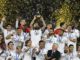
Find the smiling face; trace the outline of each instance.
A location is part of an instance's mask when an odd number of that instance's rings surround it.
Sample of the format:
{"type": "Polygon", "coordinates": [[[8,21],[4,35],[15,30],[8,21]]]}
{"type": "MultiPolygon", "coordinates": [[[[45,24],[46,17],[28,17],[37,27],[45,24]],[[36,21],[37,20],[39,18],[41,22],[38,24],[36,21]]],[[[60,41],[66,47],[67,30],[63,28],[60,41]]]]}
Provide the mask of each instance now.
{"type": "Polygon", "coordinates": [[[12,29],[11,25],[7,25],[7,27],[6,27],[8,31],[11,31],[11,27],[12,29]]]}
{"type": "Polygon", "coordinates": [[[37,23],[35,23],[33,27],[35,28],[33,29],[39,29],[39,24],[37,23]]]}
{"type": "Polygon", "coordinates": [[[13,45],[15,44],[11,43],[9,44],[9,48],[13,48],[13,45]]]}
{"type": "Polygon", "coordinates": [[[52,27],[52,24],[48,24],[47,27],[49,29],[53,28],[52,27]]]}
{"type": "Polygon", "coordinates": [[[39,48],[41,49],[45,48],[45,43],[42,39],[40,42],[39,40],[39,48]]]}
{"type": "Polygon", "coordinates": [[[52,47],[52,50],[55,51],[57,50],[58,46],[55,42],[52,47]]]}
{"type": "Polygon", "coordinates": [[[30,39],[27,44],[26,42],[27,46],[31,47],[32,45],[32,41],[30,39]]]}
{"type": "Polygon", "coordinates": [[[23,30],[18,28],[17,30],[17,34],[20,35],[21,35],[22,31],[23,30]]]}
{"type": "Polygon", "coordinates": [[[72,29],[72,26],[68,26],[67,29],[70,33],[72,29]]]}
{"type": "Polygon", "coordinates": [[[14,49],[14,45],[13,42],[10,42],[8,45],[8,49],[13,50],[14,49]]]}
{"type": "Polygon", "coordinates": [[[26,23],[26,21],[25,20],[21,20],[20,23],[21,25],[25,25],[26,23]]]}
{"type": "Polygon", "coordinates": [[[70,46],[69,47],[69,51],[72,52],[73,52],[74,46],[72,45],[70,46]]]}
{"type": "Polygon", "coordinates": [[[39,45],[39,46],[41,49],[45,47],[45,43],[43,42],[42,41],[39,45]]]}

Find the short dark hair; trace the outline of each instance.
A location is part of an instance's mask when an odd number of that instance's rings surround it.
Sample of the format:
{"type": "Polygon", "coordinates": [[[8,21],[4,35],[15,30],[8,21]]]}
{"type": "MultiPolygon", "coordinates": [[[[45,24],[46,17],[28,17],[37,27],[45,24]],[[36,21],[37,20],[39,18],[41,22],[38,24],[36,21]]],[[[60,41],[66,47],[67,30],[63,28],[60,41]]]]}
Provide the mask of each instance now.
{"type": "Polygon", "coordinates": [[[8,23],[3,26],[6,28],[9,26],[13,27],[11,23],[8,23]]]}
{"type": "Polygon", "coordinates": [[[42,40],[41,41],[40,39],[39,44],[43,42],[44,43],[46,42],[42,40]]]}
{"type": "Polygon", "coordinates": [[[61,28],[65,23],[66,22],[61,22],[60,25],[61,28]]]}
{"type": "Polygon", "coordinates": [[[25,41],[25,46],[27,46],[28,42],[31,41],[30,39],[25,41]]]}
{"type": "Polygon", "coordinates": [[[13,24],[9,23],[5,25],[8,26],[10,25],[11,27],[12,25],[13,24]]]}
{"type": "Polygon", "coordinates": [[[69,47],[73,46],[75,45],[70,44],[69,47]]]}
{"type": "Polygon", "coordinates": [[[14,44],[13,43],[11,40],[8,44],[9,47],[10,43],[14,44]]]}

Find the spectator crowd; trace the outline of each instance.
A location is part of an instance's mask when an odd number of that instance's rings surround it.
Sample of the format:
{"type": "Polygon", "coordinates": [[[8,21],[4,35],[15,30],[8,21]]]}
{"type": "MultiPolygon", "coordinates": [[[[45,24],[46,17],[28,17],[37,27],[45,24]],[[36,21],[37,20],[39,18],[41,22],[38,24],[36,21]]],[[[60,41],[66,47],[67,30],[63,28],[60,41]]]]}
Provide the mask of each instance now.
{"type": "MultiPolygon", "coordinates": [[[[54,28],[53,30],[53,25],[52,23],[46,24],[44,18],[40,15],[35,15],[29,26],[26,26],[27,22],[26,23],[25,19],[20,20],[17,18],[15,22],[15,26],[14,24],[15,28],[14,26],[13,28],[11,24],[7,24],[4,28],[4,24],[5,20],[7,21],[5,17],[3,17],[0,23],[0,60],[80,60],[80,45],[77,46],[77,41],[79,40],[77,40],[80,36],[80,32],[77,28],[76,25],[70,24],[68,24],[65,22],[60,23],[60,27],[54,27],[54,28]]],[[[55,22],[54,24],[56,24],[55,22]]]]}

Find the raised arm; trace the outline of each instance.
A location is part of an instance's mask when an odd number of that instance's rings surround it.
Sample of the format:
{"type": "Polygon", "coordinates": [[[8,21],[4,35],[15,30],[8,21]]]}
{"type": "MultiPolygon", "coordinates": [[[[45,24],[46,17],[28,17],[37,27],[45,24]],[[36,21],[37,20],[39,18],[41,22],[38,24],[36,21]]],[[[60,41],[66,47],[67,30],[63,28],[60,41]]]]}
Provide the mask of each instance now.
{"type": "Polygon", "coordinates": [[[19,19],[17,17],[15,24],[16,22],[15,26],[16,28],[20,27],[18,26],[19,22],[19,19]]]}
{"type": "Polygon", "coordinates": [[[33,28],[34,21],[36,20],[36,16],[34,16],[34,17],[30,24],[30,27],[33,28]]]}
{"type": "Polygon", "coordinates": [[[3,17],[0,24],[0,28],[3,32],[4,31],[3,24],[6,19],[4,18],[6,17],[3,17]]]}
{"type": "Polygon", "coordinates": [[[42,30],[43,29],[45,29],[46,25],[46,24],[43,17],[41,15],[41,20],[43,24],[42,30]]]}

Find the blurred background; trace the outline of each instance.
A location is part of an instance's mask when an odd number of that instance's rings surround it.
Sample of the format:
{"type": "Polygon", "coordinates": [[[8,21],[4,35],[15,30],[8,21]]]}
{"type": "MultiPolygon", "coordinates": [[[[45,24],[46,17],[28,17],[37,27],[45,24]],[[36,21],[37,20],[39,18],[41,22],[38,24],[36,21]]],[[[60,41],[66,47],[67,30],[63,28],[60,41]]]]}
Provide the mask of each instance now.
{"type": "MultiPolygon", "coordinates": [[[[78,27],[79,27],[80,23],[80,0],[0,0],[0,19],[4,16],[6,16],[7,22],[8,23],[12,23],[13,25],[15,24],[11,22],[15,22],[16,18],[19,17],[25,19],[26,19],[28,25],[30,23],[33,18],[33,16],[37,14],[37,13],[41,14],[44,18],[46,22],[47,23],[54,22],[55,19],[57,21],[57,25],[56,23],[57,27],[60,23],[65,21],[66,22],[69,24],[72,22],[75,22],[75,25],[77,22],[78,27]]],[[[80,28],[79,28],[77,29],[80,29],[80,28]]]]}

